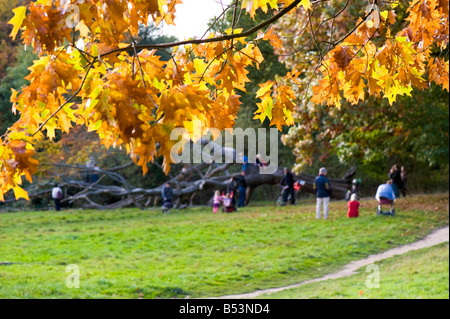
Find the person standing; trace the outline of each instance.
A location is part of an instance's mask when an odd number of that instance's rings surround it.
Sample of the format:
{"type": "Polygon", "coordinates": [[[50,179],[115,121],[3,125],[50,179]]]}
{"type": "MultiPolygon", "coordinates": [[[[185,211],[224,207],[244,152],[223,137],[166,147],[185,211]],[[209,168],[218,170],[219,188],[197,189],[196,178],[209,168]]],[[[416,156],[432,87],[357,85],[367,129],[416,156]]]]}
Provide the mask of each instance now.
{"type": "Polygon", "coordinates": [[[52,199],[54,200],[55,208],[56,211],[60,211],[61,207],[61,201],[63,197],[63,193],[62,189],[57,185],[59,184],[55,184],[52,190],[52,199]]]}
{"type": "Polygon", "coordinates": [[[242,172],[243,170],[246,174],[247,173],[248,165],[249,165],[248,161],[248,157],[245,154],[241,153],[240,154],[240,155],[242,159],[242,172]]]}
{"type": "Polygon", "coordinates": [[[238,185],[239,195],[238,208],[243,207],[245,206],[246,194],[247,185],[245,177],[246,174],[244,170],[242,170],[240,175],[237,176],[236,179],[238,185]]]}
{"type": "Polygon", "coordinates": [[[220,194],[220,191],[217,190],[214,195],[213,200],[213,213],[216,214],[218,210],[221,205],[221,201],[222,202],[224,198],[225,197],[220,194]]]}
{"type": "Polygon", "coordinates": [[[316,218],[319,219],[321,218],[321,210],[323,205],[323,218],[328,220],[329,208],[329,204],[330,200],[331,192],[330,184],[328,178],[326,177],[327,173],[327,169],[323,167],[319,171],[319,175],[315,179],[313,187],[316,192],[316,196],[317,200],[316,205],[316,218]]]}
{"type": "Polygon", "coordinates": [[[167,182],[161,191],[162,201],[162,207],[163,213],[169,213],[172,207],[173,191],[170,182],[167,182]]]}
{"type": "Polygon", "coordinates": [[[402,182],[400,169],[399,169],[397,164],[396,164],[392,166],[390,171],[389,173],[389,177],[392,181],[392,187],[394,191],[396,198],[399,198],[400,196],[399,190],[403,188],[402,187],[403,182],[402,182]]]}
{"type": "Polygon", "coordinates": [[[284,174],[285,174],[281,182],[281,185],[285,186],[285,188],[283,194],[283,202],[282,204],[283,206],[287,204],[289,194],[291,197],[291,204],[295,206],[295,202],[294,181],[294,177],[293,175],[288,168],[284,168],[284,174]]]}
{"type": "Polygon", "coordinates": [[[404,166],[401,166],[400,173],[402,183],[401,187],[402,186],[400,190],[403,196],[406,197],[407,191],[407,174],[406,170],[404,166]]]}
{"type": "Polygon", "coordinates": [[[230,204],[234,207],[236,207],[236,186],[237,188],[236,181],[236,177],[234,176],[232,176],[231,180],[228,184],[227,186],[227,190],[226,192],[231,195],[230,196],[232,204],[230,204]]]}

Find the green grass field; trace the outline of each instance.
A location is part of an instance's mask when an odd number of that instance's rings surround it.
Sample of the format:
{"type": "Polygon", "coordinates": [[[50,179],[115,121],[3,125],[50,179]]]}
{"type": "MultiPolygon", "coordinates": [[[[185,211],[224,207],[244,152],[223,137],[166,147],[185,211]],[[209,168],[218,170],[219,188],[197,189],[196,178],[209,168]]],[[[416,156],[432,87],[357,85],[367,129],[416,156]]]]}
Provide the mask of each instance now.
{"type": "Polygon", "coordinates": [[[373,278],[374,268],[362,267],[357,274],[349,277],[310,284],[272,294],[264,294],[257,297],[264,299],[396,299],[400,298],[405,299],[449,299],[449,243],[410,252],[375,263],[378,273],[378,281],[376,285],[373,278]]]}
{"type": "MultiPolygon", "coordinates": [[[[396,217],[376,216],[374,199],[362,200],[359,219],[347,219],[345,202],[331,202],[330,220],[315,220],[315,206],[311,202],[276,209],[272,206],[247,207],[234,214],[213,214],[211,209],[174,210],[168,215],[164,215],[158,210],[145,210],[127,209],[111,211],[80,210],[12,213],[0,214],[0,263],[11,262],[0,266],[0,298],[199,298],[234,294],[297,283],[336,271],[349,262],[421,239],[433,230],[449,224],[448,194],[416,196],[398,200],[396,217]],[[67,271],[67,265],[75,265],[79,268],[80,287],[71,289],[66,286],[73,273],[67,271]]],[[[335,285],[325,297],[354,297],[353,292],[338,293],[342,286],[335,285]]],[[[419,296],[423,298],[448,297],[448,279],[440,296],[427,291],[419,296]]],[[[404,289],[396,290],[388,298],[410,298],[407,284],[404,289]]],[[[316,298],[320,295],[292,292],[288,298],[316,298]]],[[[446,266],[448,278],[448,247],[443,261],[446,266]]],[[[363,296],[370,298],[379,296],[365,292],[363,296]]],[[[407,281],[411,273],[405,273],[403,280],[407,281]]]]}

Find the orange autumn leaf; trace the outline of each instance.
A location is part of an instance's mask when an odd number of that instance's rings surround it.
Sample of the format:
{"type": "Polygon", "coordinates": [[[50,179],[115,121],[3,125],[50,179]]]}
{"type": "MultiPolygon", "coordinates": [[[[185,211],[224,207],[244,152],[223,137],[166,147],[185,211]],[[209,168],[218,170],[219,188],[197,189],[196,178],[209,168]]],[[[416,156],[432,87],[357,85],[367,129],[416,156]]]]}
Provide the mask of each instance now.
{"type": "Polygon", "coordinates": [[[270,28],[264,35],[263,40],[269,41],[274,48],[281,48],[283,45],[282,41],[280,39],[277,34],[273,31],[273,28],[270,28]]]}

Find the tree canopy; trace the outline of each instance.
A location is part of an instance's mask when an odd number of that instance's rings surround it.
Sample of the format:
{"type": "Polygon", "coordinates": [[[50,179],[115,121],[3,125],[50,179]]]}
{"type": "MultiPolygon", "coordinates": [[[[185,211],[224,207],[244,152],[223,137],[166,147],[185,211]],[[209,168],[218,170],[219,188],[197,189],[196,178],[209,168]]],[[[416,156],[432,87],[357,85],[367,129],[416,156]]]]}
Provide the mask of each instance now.
{"type": "Polygon", "coordinates": [[[13,111],[20,114],[20,118],[2,137],[0,148],[0,199],[12,188],[17,198],[28,196],[20,186],[23,178],[31,181],[38,168],[34,147],[36,141],[46,138],[54,139],[56,130],[68,133],[78,124],[96,132],[106,147],[124,147],[134,162],[146,172],[147,164],[161,155],[164,159],[163,166],[166,173],[170,170],[172,146],[177,142],[170,139],[170,132],[176,128],[185,128],[195,140],[193,122],[200,120],[204,128],[232,128],[241,104],[239,92],[246,92],[249,68],[259,68],[265,60],[257,44],[265,40],[279,53],[288,48],[298,53],[311,44],[314,53],[292,66],[282,79],[274,75],[261,85],[255,96],[259,101],[254,117],[280,129],[294,124],[294,111],[302,105],[297,99],[299,90],[313,93],[310,103],[340,109],[344,100],[355,105],[371,97],[383,97],[392,105],[401,95],[410,95],[413,89],[429,89],[430,82],[449,90],[448,38],[449,34],[449,0],[371,1],[359,14],[344,16],[350,2],[315,0],[258,0],[232,1],[223,11],[233,11],[233,23],[229,29],[209,34],[202,38],[156,44],[139,44],[139,29],[153,23],[156,27],[161,23],[174,24],[181,0],[90,0],[81,2],[76,0],[39,0],[14,9],[14,16],[10,21],[13,40],[20,32],[22,41],[39,55],[26,78],[30,84],[12,93],[13,111]],[[247,14],[253,19],[259,10],[271,14],[268,19],[247,29],[235,28],[240,15],[247,14]],[[290,37],[302,41],[297,45],[285,43],[277,25],[283,19],[295,19],[290,37]],[[402,25],[398,27],[396,9],[400,4],[406,7],[402,25]],[[165,62],[156,54],[156,50],[166,50],[171,58],[165,62]],[[344,21],[348,29],[340,28],[344,21]]]}
{"type": "MultiPolygon", "coordinates": [[[[349,17],[358,15],[367,5],[367,1],[356,1],[334,0],[334,7],[322,6],[308,17],[300,13],[282,18],[274,28],[280,36],[281,44],[276,51],[288,68],[302,67],[301,87],[297,87],[299,101],[294,116],[295,124],[283,138],[284,143],[293,149],[296,156],[296,171],[303,170],[318,159],[323,160],[331,155],[337,154],[342,163],[355,163],[355,159],[364,165],[385,163],[390,158],[411,162],[417,161],[434,166],[438,163],[448,164],[448,160],[443,160],[448,153],[448,118],[448,73],[442,68],[442,86],[431,85],[430,74],[417,73],[420,85],[409,85],[414,81],[405,77],[406,72],[415,73],[415,62],[408,66],[407,61],[403,56],[396,58],[392,52],[391,41],[381,45],[389,34],[407,32],[411,38],[413,34],[409,26],[414,15],[408,15],[409,3],[405,1],[390,4],[378,2],[382,17],[388,17],[389,28],[380,27],[372,39],[380,48],[364,62],[353,59],[353,53],[349,57],[349,67],[358,62],[362,68],[344,73],[334,73],[335,65],[331,64],[329,71],[330,79],[337,83],[333,88],[342,88],[340,94],[347,98],[342,100],[338,95],[335,105],[342,104],[338,107],[331,107],[323,103],[314,103],[320,96],[315,90],[322,79],[316,76],[317,68],[322,67],[323,52],[328,50],[329,42],[319,42],[311,41],[311,30],[317,30],[315,37],[323,37],[323,31],[332,32],[335,39],[342,38],[349,34],[355,26],[348,24],[349,17]],[[382,85],[397,82],[391,88],[399,88],[398,95],[386,95],[386,90],[377,91],[370,88],[373,84],[382,85]],[[310,37],[295,37],[298,28],[303,28],[310,37]],[[386,67],[385,60],[379,61],[376,57],[384,55],[392,59],[386,67]],[[378,66],[389,68],[389,72],[378,73],[378,66]],[[325,20],[333,24],[333,28],[322,28],[325,20]],[[392,12],[386,10],[389,6],[396,7],[392,12]],[[342,11],[341,15],[336,15],[336,10],[342,11]],[[365,80],[364,75],[374,75],[365,80]],[[422,88],[433,88],[424,92],[422,88]],[[432,123],[425,123],[432,117],[432,123]],[[386,99],[379,99],[380,94],[386,99]]],[[[437,58],[443,61],[448,61],[448,36],[442,35],[441,48],[435,42],[426,53],[430,62],[437,58]]],[[[363,50],[367,55],[360,54],[361,58],[367,57],[370,47],[352,45],[351,50],[363,50]]],[[[409,39],[405,42],[418,52],[412,56],[422,53],[409,39]]],[[[334,59],[339,65],[341,58],[345,58],[341,50],[334,59]]],[[[420,45],[421,38],[415,35],[420,45]]],[[[348,37],[346,41],[353,39],[348,37]]]]}

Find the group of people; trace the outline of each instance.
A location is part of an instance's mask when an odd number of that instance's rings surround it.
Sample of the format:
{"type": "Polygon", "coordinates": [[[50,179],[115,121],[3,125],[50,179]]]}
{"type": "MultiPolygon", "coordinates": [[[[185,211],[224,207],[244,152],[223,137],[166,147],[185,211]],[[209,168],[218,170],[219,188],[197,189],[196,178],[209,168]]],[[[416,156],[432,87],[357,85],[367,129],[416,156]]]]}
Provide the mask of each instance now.
{"type": "MultiPolygon", "coordinates": [[[[318,176],[315,179],[313,187],[316,192],[316,218],[320,220],[323,212],[323,219],[328,219],[329,213],[329,204],[332,192],[329,181],[327,177],[327,169],[324,167],[320,168],[318,176]]],[[[356,180],[352,180],[352,190],[348,193],[349,195],[347,206],[348,206],[347,215],[348,218],[354,218],[359,217],[359,209],[360,205],[358,195],[360,181],[356,180]]]]}
{"type": "MultiPolygon", "coordinates": [[[[392,167],[388,175],[389,179],[378,187],[375,197],[380,205],[387,204],[391,205],[391,212],[396,199],[400,197],[400,192],[405,198],[407,193],[406,186],[406,171],[404,166],[399,167],[396,163],[392,167]]],[[[323,213],[323,218],[327,220],[329,212],[329,203],[331,195],[331,190],[329,181],[327,177],[327,168],[321,168],[317,177],[316,177],[313,185],[316,192],[317,201],[316,206],[316,218],[320,220],[322,211],[323,213]]],[[[348,200],[348,207],[347,216],[350,218],[358,217],[360,205],[358,195],[359,181],[355,179],[352,183],[352,189],[348,192],[349,198],[345,198],[348,200]]]]}
{"type": "MultiPolygon", "coordinates": [[[[239,175],[233,176],[227,187],[226,193],[215,192],[213,199],[213,213],[217,213],[220,207],[223,205],[223,212],[229,212],[236,211],[236,193],[239,194],[237,206],[239,208],[245,206],[247,185],[246,178],[246,171],[243,169],[239,175]]],[[[378,202],[389,201],[395,201],[395,199],[400,197],[400,192],[406,197],[406,171],[404,167],[399,168],[398,165],[393,165],[389,173],[389,180],[378,187],[375,198],[378,202]]],[[[322,219],[320,218],[328,219],[329,213],[329,205],[332,192],[327,174],[327,169],[322,167],[314,181],[313,186],[316,196],[316,219],[322,219]]],[[[284,176],[280,183],[283,187],[283,205],[287,204],[289,197],[292,205],[295,205],[295,180],[291,171],[287,167],[284,170],[284,176]]],[[[350,218],[358,217],[360,204],[358,196],[359,180],[352,181],[352,189],[349,193],[348,206],[347,216],[350,218]]],[[[169,182],[162,191],[163,207],[164,213],[170,210],[172,198],[172,190],[169,182]]]]}
{"type": "Polygon", "coordinates": [[[245,207],[246,203],[247,186],[248,187],[246,180],[246,171],[242,170],[239,175],[233,176],[227,186],[227,189],[225,194],[217,190],[215,193],[213,200],[213,213],[217,213],[218,210],[223,203],[223,212],[229,213],[237,211],[237,208],[245,207]],[[236,193],[239,194],[237,206],[236,208],[236,193]]]}
{"type": "MultiPolygon", "coordinates": [[[[244,168],[239,175],[234,175],[227,186],[226,193],[215,192],[213,199],[213,213],[217,213],[222,204],[224,212],[232,212],[246,205],[247,190],[246,171],[244,168]],[[237,207],[236,206],[236,193],[239,193],[237,207]]],[[[389,179],[383,184],[378,187],[375,197],[379,203],[386,202],[393,202],[400,197],[400,192],[406,197],[406,171],[403,165],[400,169],[397,164],[393,165],[388,175],[389,179]]],[[[332,191],[327,176],[327,169],[322,167],[314,181],[313,186],[316,196],[316,218],[321,219],[323,213],[323,219],[328,219],[329,213],[329,205],[332,191]]],[[[289,197],[292,205],[295,205],[295,180],[291,171],[287,167],[284,170],[284,176],[280,183],[283,187],[283,205],[287,204],[289,197]]],[[[355,190],[359,187],[359,183],[352,182],[352,189],[348,201],[348,209],[347,216],[351,218],[359,216],[359,208],[358,195],[355,190]]],[[[163,214],[169,213],[173,205],[173,190],[170,182],[167,182],[161,191],[162,205],[163,214]]],[[[63,193],[60,187],[56,184],[52,190],[52,196],[57,211],[61,210],[61,201],[63,197],[63,193]]],[[[244,162],[243,168],[249,164],[244,162]]]]}
{"type": "Polygon", "coordinates": [[[395,210],[393,209],[394,203],[396,199],[400,198],[400,192],[405,198],[407,194],[406,184],[407,186],[407,176],[406,171],[404,166],[399,167],[396,163],[391,168],[388,174],[388,179],[385,183],[380,185],[377,190],[375,197],[379,204],[378,212],[382,212],[381,205],[391,205],[390,213],[392,214],[395,210]]]}
{"type": "MultiPolygon", "coordinates": [[[[230,212],[237,211],[237,207],[244,207],[246,202],[247,183],[245,177],[246,173],[243,169],[240,174],[232,177],[231,181],[227,186],[227,191],[225,194],[221,194],[220,191],[216,191],[213,198],[213,212],[216,214],[222,203],[224,207],[224,212],[230,212]],[[237,206],[236,208],[236,193],[239,194],[237,206]]],[[[162,209],[165,214],[169,213],[174,204],[172,204],[173,198],[173,189],[170,182],[167,182],[161,191],[162,209]]]]}

